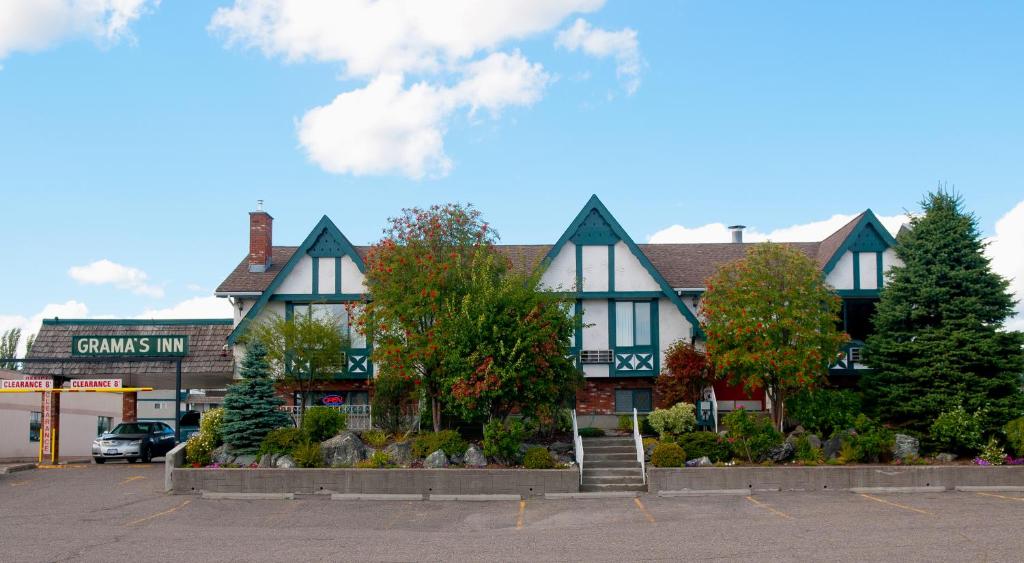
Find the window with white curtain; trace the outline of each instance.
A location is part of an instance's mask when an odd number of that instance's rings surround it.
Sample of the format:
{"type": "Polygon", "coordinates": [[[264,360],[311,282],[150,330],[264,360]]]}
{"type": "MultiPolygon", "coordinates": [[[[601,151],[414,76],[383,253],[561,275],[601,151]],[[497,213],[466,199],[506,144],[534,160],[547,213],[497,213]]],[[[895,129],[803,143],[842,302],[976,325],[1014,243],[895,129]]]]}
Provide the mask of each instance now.
{"type": "Polygon", "coordinates": [[[651,346],[651,302],[647,301],[634,302],[630,301],[619,301],[615,303],[616,309],[616,346],[624,347],[637,346],[651,346]]]}

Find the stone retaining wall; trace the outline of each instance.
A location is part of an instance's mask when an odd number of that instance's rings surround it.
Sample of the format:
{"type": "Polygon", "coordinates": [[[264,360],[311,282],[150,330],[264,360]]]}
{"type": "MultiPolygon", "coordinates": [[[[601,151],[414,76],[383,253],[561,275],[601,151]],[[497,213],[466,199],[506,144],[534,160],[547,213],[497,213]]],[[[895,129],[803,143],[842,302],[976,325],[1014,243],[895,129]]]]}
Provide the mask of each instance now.
{"type": "Polygon", "coordinates": [[[649,492],[696,490],[733,490],[737,489],[762,490],[827,491],[866,487],[938,487],[951,488],[959,486],[1024,486],[1024,466],[985,467],[964,465],[960,466],[865,466],[765,467],[648,468],[649,492]]]}
{"type": "Polygon", "coordinates": [[[542,496],[546,493],[573,493],[579,491],[579,474],[577,470],[471,469],[199,469],[175,467],[170,470],[168,490],[176,494],[198,494],[202,492],[261,493],[414,494],[470,495],[475,494],[517,494],[524,497],[542,496]]]}

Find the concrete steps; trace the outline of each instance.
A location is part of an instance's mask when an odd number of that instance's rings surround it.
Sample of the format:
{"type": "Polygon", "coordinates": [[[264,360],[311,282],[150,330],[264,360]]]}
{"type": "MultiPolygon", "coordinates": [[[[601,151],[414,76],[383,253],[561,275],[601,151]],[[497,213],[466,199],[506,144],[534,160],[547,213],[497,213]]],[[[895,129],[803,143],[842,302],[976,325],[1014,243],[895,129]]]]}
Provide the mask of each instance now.
{"type": "Polygon", "coordinates": [[[628,436],[615,437],[583,438],[584,460],[583,480],[580,488],[580,492],[646,491],[640,463],[636,460],[636,450],[633,438],[628,436]]]}

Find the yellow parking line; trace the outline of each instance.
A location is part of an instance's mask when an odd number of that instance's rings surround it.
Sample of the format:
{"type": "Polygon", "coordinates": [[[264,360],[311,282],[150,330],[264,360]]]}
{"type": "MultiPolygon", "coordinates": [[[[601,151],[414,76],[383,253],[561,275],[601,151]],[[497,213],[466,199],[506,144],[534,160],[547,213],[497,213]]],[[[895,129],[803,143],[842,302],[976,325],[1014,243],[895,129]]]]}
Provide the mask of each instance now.
{"type": "Polygon", "coordinates": [[[158,513],[145,517],[139,519],[125,524],[125,526],[131,526],[174,512],[187,505],[192,501],[190,500],[185,500],[179,505],[158,513]]]}
{"type": "Polygon", "coordinates": [[[124,484],[129,482],[146,478],[145,476],[137,475],[133,476],[131,476],[125,479],[120,484],[124,484]]]}
{"type": "Polygon", "coordinates": [[[30,480],[25,480],[27,481],[18,481],[12,482],[8,485],[13,486],[18,486],[25,485],[31,482],[30,480]]]}
{"type": "Polygon", "coordinates": [[[861,493],[860,496],[880,503],[915,512],[927,515],[934,515],[933,513],[925,510],[912,507],[883,499],[870,495],[861,493]]]}
{"type": "Polygon", "coordinates": [[[634,497],[634,502],[637,507],[643,514],[649,523],[655,523],[655,519],[651,513],[647,509],[642,502],[638,497],[634,497]]]}
{"type": "Polygon", "coordinates": [[[516,529],[522,529],[524,525],[525,509],[527,504],[525,500],[520,500],[519,505],[519,509],[517,518],[516,523],[516,529]]]}
{"type": "Polygon", "coordinates": [[[783,512],[776,509],[765,503],[759,501],[755,499],[751,496],[747,496],[746,499],[752,503],[756,505],[766,509],[775,514],[781,517],[788,519],[793,519],[793,517],[783,512]]]}
{"type": "Polygon", "coordinates": [[[1012,497],[990,493],[978,492],[977,494],[979,495],[997,498],[1017,501],[1024,502],[1024,498],[1020,497],[1012,497]]]}

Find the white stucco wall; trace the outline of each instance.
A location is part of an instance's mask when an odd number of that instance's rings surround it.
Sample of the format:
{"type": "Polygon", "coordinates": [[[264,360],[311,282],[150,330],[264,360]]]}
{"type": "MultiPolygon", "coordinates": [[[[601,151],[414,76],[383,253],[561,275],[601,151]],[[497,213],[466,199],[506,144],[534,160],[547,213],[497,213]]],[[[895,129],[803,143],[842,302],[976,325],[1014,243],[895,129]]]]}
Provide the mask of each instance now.
{"type": "Polygon", "coordinates": [[[610,377],[610,366],[607,364],[583,364],[583,373],[586,378],[610,377]]]}
{"type": "Polygon", "coordinates": [[[335,293],[335,264],[336,258],[332,257],[319,257],[318,274],[318,291],[322,294],[330,294],[335,293]]]}
{"type": "Polygon", "coordinates": [[[584,245],[582,248],[582,269],[583,287],[584,291],[608,291],[609,287],[608,262],[608,250],[607,246],[584,245]]]}
{"type": "Polygon", "coordinates": [[[894,249],[888,247],[883,254],[883,273],[888,272],[893,266],[903,266],[903,262],[898,257],[894,249]]]}
{"type": "Polygon", "coordinates": [[[566,242],[545,271],[541,279],[541,286],[548,289],[556,289],[570,291],[575,290],[576,278],[575,245],[571,242],[566,242]]]}
{"type": "Polygon", "coordinates": [[[671,301],[665,297],[658,300],[659,328],[659,341],[658,345],[661,365],[665,366],[665,350],[677,340],[690,341],[691,333],[691,324],[671,301]]]}
{"type": "Polygon", "coordinates": [[[366,293],[364,276],[350,256],[342,256],[341,261],[342,293],[366,293]]]}
{"type": "Polygon", "coordinates": [[[873,252],[860,252],[859,258],[860,289],[878,289],[877,272],[877,253],[873,252]]]}
{"type": "MultiPolygon", "coordinates": [[[[112,426],[121,422],[122,399],[120,394],[94,393],[63,393],[61,399],[61,422],[58,434],[62,459],[69,457],[87,457],[91,455],[91,444],[96,435],[98,416],[108,416],[113,418],[112,426]]],[[[41,412],[41,396],[37,393],[0,394],[0,460],[34,460],[38,458],[39,442],[29,442],[30,411],[41,412]]]]}
{"type": "Polygon", "coordinates": [[[850,251],[846,251],[837,262],[834,268],[826,279],[827,283],[837,290],[846,290],[853,289],[853,256],[850,251]]]}
{"type": "Polygon", "coordinates": [[[312,257],[305,255],[300,258],[298,262],[282,283],[278,287],[275,292],[278,294],[310,294],[312,291],[312,257]]]}
{"type": "Polygon", "coordinates": [[[651,276],[625,243],[620,241],[615,246],[615,291],[656,291],[662,289],[659,285],[651,276]]]}
{"type": "Polygon", "coordinates": [[[609,350],[608,304],[607,300],[582,300],[583,312],[582,350],[609,350]]]}

